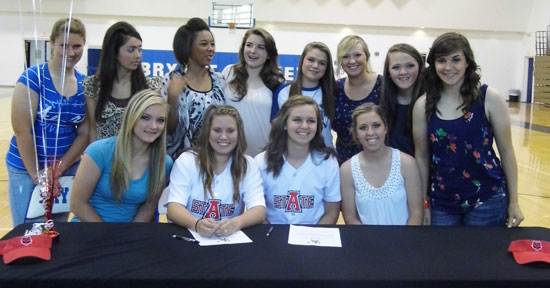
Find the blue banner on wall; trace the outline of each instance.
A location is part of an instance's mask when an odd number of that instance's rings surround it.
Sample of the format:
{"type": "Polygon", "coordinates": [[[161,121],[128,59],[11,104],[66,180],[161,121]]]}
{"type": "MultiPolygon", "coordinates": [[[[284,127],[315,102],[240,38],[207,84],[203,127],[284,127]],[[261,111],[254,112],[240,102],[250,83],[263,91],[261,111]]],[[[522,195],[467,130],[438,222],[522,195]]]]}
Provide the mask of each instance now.
{"type": "MultiPolygon", "coordinates": [[[[145,50],[144,48],[142,56],[142,65],[145,75],[149,77],[154,76],[162,76],[172,70],[177,66],[177,62],[171,50],[145,50]]],[[[300,55],[279,55],[279,63],[280,65],[286,80],[290,81],[294,80],[299,62],[300,55]]],[[[215,70],[220,72],[228,65],[233,64],[238,62],[238,54],[231,52],[216,52],[212,61],[212,66],[215,70]]],[[[100,57],[101,49],[90,48],[88,51],[88,75],[92,75],[96,72],[100,57]]]]}

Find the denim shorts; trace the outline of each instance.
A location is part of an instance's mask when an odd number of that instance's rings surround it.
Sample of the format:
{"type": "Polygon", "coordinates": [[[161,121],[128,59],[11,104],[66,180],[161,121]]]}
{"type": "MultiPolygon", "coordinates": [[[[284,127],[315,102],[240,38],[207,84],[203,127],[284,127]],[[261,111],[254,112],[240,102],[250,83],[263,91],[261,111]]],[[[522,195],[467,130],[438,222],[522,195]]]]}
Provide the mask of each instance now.
{"type": "Polygon", "coordinates": [[[496,194],[487,200],[481,205],[470,211],[460,214],[451,214],[436,208],[431,208],[431,225],[436,226],[502,226],[506,225],[507,212],[508,208],[508,199],[507,194],[502,193],[500,194],[496,194]]]}

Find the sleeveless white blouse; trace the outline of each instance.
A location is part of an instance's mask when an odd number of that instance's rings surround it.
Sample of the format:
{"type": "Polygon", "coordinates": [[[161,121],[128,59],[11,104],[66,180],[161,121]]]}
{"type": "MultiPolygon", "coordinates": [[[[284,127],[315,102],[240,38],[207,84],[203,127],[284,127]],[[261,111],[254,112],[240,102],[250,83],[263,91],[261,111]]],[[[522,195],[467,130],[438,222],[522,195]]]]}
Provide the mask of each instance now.
{"type": "Polygon", "coordinates": [[[401,166],[400,151],[396,149],[392,148],[392,161],[389,175],[382,187],[376,188],[366,181],[362,173],[359,162],[358,154],[354,155],[351,160],[351,168],[355,191],[355,199],[357,211],[362,224],[375,225],[406,225],[409,215],[408,216],[407,196],[403,178],[401,174],[401,166]]]}

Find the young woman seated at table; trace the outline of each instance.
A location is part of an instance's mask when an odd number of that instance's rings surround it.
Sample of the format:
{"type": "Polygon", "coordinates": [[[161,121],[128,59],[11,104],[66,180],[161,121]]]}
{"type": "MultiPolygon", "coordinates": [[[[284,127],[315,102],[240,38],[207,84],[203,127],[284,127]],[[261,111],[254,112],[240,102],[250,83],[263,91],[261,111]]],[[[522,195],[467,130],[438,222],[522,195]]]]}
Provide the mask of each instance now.
{"type": "Polygon", "coordinates": [[[160,194],[165,186],[167,177],[172,165],[172,159],[166,156],[166,132],[165,125],[167,114],[167,104],[160,94],[148,89],[144,89],[132,96],[124,115],[119,136],[102,139],[92,143],[86,150],[75,177],[70,202],[71,211],[75,214],[73,221],[94,222],[147,222],[152,221],[160,194]]]}
{"type": "Polygon", "coordinates": [[[266,214],[267,221],[274,224],[335,224],[339,215],[341,198],[339,188],[340,182],[336,152],[331,148],[326,147],[322,135],[323,124],[319,106],[310,96],[296,95],[288,99],[282,106],[277,116],[273,121],[268,144],[266,150],[255,157],[262,175],[267,207],[266,214]]]}
{"type": "Polygon", "coordinates": [[[389,147],[384,143],[387,136],[387,120],[380,107],[371,103],[365,103],[356,108],[352,115],[352,126],[351,133],[355,141],[361,144],[363,150],[342,164],[340,168],[343,216],[346,224],[399,225],[421,225],[423,218],[423,209],[420,173],[413,157],[394,148],[389,147]]]}
{"type": "Polygon", "coordinates": [[[227,105],[210,105],[206,111],[202,127],[197,140],[197,145],[181,154],[176,161],[170,177],[169,191],[166,202],[168,219],[178,225],[194,230],[202,236],[207,237],[217,236],[221,237],[229,235],[238,230],[261,223],[265,218],[265,203],[261,176],[258,168],[250,156],[244,155],[247,147],[242,118],[235,108],[227,105]]]}

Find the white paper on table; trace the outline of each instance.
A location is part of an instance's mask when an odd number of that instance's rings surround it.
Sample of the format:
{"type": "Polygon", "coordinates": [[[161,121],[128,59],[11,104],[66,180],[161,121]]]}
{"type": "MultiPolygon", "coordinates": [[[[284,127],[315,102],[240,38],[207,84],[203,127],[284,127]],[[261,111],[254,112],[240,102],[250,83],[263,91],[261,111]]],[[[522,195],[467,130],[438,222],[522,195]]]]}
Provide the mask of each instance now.
{"type": "Polygon", "coordinates": [[[210,238],[202,237],[196,232],[188,229],[196,240],[198,240],[200,246],[206,246],[221,245],[232,244],[249,243],[253,242],[241,229],[228,236],[222,237],[213,236],[210,238]]]}
{"type": "Polygon", "coordinates": [[[327,247],[342,247],[340,235],[338,228],[326,228],[314,227],[300,226],[290,225],[288,243],[295,245],[320,246],[327,247]]]}

